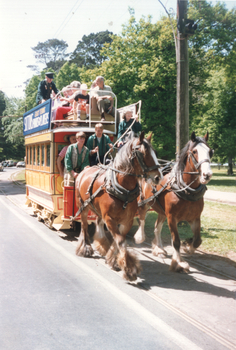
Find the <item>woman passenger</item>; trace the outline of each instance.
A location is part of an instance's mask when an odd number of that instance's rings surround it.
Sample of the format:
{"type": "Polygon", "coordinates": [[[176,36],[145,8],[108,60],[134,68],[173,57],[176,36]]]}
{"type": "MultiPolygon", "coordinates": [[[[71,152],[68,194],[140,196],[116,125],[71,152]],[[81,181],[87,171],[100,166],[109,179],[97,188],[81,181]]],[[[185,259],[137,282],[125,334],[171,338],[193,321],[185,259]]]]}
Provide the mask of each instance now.
{"type": "MultiPolygon", "coordinates": [[[[123,119],[120,123],[118,127],[118,132],[117,139],[121,138],[119,142],[118,143],[118,148],[122,147],[126,141],[126,140],[129,135],[129,133],[127,133],[123,138],[122,136],[125,132],[130,126],[133,122],[134,121],[132,109],[126,109],[123,115],[123,119]]],[[[142,129],[142,127],[140,123],[139,122],[139,118],[137,114],[135,117],[135,121],[131,128],[134,133],[137,133],[141,131],[142,129]]]]}

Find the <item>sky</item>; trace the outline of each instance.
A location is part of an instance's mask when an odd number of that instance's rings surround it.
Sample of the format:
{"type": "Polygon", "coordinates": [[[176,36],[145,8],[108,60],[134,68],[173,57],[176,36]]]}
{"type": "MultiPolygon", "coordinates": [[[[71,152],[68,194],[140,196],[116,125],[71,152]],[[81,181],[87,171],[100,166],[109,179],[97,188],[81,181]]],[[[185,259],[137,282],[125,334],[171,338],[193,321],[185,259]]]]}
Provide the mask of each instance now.
{"type": "MultiPolygon", "coordinates": [[[[67,52],[70,53],[76,48],[78,41],[82,39],[83,35],[108,30],[118,35],[122,29],[122,24],[126,24],[130,18],[129,7],[133,8],[135,12],[135,17],[137,21],[143,16],[151,15],[153,23],[160,19],[162,15],[166,15],[165,10],[158,0],[45,0],[0,0],[0,45],[1,49],[0,62],[0,90],[4,92],[8,97],[24,97],[25,81],[33,76],[35,73],[26,66],[31,65],[36,65],[35,52],[31,49],[41,42],[55,38],[66,41],[69,46],[67,52]]],[[[176,14],[176,8],[177,0],[161,0],[168,12],[176,14]]],[[[236,7],[236,0],[227,0],[225,2],[228,8],[236,7]]]]}

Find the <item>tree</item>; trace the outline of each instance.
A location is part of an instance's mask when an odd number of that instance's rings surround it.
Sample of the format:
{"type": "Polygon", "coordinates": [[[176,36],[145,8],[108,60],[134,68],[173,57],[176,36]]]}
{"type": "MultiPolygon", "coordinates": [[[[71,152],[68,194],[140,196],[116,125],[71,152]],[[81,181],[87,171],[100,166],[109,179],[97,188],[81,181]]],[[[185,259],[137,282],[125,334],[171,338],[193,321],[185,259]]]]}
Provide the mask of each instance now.
{"type": "MultiPolygon", "coordinates": [[[[32,49],[35,53],[35,57],[37,61],[37,62],[45,64],[45,68],[50,68],[54,70],[54,71],[58,71],[63,65],[65,62],[68,55],[66,52],[68,45],[65,41],[56,39],[50,39],[44,42],[40,42],[34,47],[32,49]]],[[[35,67],[32,68],[35,70],[35,67]]]]}
{"type": "Polygon", "coordinates": [[[158,152],[158,156],[167,159],[174,158],[175,152],[176,85],[175,48],[171,26],[169,20],[164,18],[155,24],[151,23],[150,16],[147,21],[143,18],[137,23],[134,17],[131,17],[128,25],[124,25],[121,35],[112,37],[113,40],[111,44],[105,44],[102,52],[110,59],[103,62],[99,69],[102,75],[106,76],[106,82],[111,85],[118,98],[118,106],[121,107],[142,100],[142,125],[145,132],[153,131],[152,143],[158,152]]]}
{"type": "MultiPolygon", "coordinates": [[[[2,118],[0,118],[0,160],[3,160],[4,158],[3,149],[4,151],[5,141],[3,129],[2,122],[2,118]]],[[[4,111],[6,107],[5,95],[1,90],[0,93],[0,116],[2,116],[4,111]]]]}
{"type": "Polygon", "coordinates": [[[215,149],[215,158],[220,158],[223,162],[228,161],[229,165],[229,173],[233,173],[232,164],[232,160],[236,155],[236,120],[235,116],[236,104],[236,94],[235,87],[236,81],[232,84],[225,71],[225,69],[217,67],[217,69],[211,71],[209,79],[207,81],[207,86],[208,88],[201,98],[201,101],[203,105],[202,111],[202,115],[196,116],[192,122],[192,126],[199,134],[203,130],[209,131],[210,135],[210,144],[215,149]]]}
{"type": "Polygon", "coordinates": [[[45,74],[43,71],[40,76],[33,76],[29,81],[27,84],[25,91],[26,99],[25,97],[25,102],[27,110],[29,110],[36,106],[36,98],[39,82],[45,78],[45,74]]]}
{"type": "Polygon", "coordinates": [[[1,92],[0,90],[0,116],[2,116],[4,111],[6,107],[5,95],[2,90],[1,92]]]}
{"type": "Polygon", "coordinates": [[[23,114],[24,108],[24,99],[16,98],[9,98],[5,95],[5,103],[6,107],[2,114],[7,116],[1,119],[0,124],[1,129],[0,130],[0,155],[1,159],[7,159],[11,158],[16,159],[23,159],[25,151],[24,150],[23,124],[23,117],[18,117],[23,114]]]}
{"type": "Polygon", "coordinates": [[[70,57],[70,62],[77,64],[78,67],[82,67],[84,66],[88,68],[93,68],[93,67],[101,64],[107,57],[101,54],[100,52],[105,42],[106,43],[112,43],[111,35],[114,33],[107,31],[102,31],[95,34],[93,33],[89,34],[88,36],[84,35],[81,41],[79,41],[77,47],[73,52],[70,57]]]}
{"type": "Polygon", "coordinates": [[[80,81],[80,75],[78,67],[76,66],[77,65],[72,63],[66,62],[60,70],[55,80],[57,88],[61,90],[64,87],[68,85],[73,81],[80,81]]]}
{"type": "Polygon", "coordinates": [[[205,1],[198,2],[190,1],[189,12],[189,17],[198,22],[198,28],[193,36],[189,37],[190,75],[191,85],[190,96],[190,122],[192,129],[198,130],[202,135],[206,130],[210,131],[210,138],[209,143],[215,150],[215,157],[224,161],[228,160],[230,167],[229,172],[232,173],[232,158],[236,156],[235,145],[236,141],[235,128],[236,124],[234,115],[235,113],[235,97],[236,76],[235,72],[236,64],[236,44],[235,40],[236,26],[236,10],[227,10],[224,4],[217,3],[214,7],[205,1]]]}

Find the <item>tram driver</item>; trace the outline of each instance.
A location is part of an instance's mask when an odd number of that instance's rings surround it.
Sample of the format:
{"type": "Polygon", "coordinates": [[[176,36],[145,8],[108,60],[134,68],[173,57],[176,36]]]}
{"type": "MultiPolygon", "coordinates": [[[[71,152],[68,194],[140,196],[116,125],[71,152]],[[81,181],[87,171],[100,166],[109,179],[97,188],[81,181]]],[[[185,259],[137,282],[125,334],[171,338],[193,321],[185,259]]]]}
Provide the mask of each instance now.
{"type": "Polygon", "coordinates": [[[65,185],[73,185],[74,181],[74,180],[82,170],[88,167],[89,167],[89,149],[85,146],[86,134],[83,132],[78,132],[76,135],[76,143],[69,145],[65,157],[65,185]]]}

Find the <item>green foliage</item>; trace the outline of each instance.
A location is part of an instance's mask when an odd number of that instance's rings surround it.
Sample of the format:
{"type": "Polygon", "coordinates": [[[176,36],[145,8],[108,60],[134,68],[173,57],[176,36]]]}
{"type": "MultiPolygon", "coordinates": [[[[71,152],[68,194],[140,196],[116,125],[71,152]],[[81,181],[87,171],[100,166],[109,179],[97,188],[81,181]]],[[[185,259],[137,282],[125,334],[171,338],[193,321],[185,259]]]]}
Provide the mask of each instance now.
{"type": "Polygon", "coordinates": [[[33,76],[30,80],[26,87],[25,92],[26,97],[25,101],[27,108],[27,110],[29,110],[36,106],[36,97],[39,83],[44,77],[41,80],[39,76],[33,76]]]}
{"type": "Polygon", "coordinates": [[[15,118],[17,117],[6,117],[2,119],[2,123],[4,128],[4,135],[7,142],[19,146],[24,144],[23,129],[23,117],[15,118]]]}
{"type": "Polygon", "coordinates": [[[64,87],[68,85],[73,81],[80,81],[81,79],[80,72],[81,72],[75,64],[71,64],[68,62],[66,62],[60,70],[55,80],[57,88],[60,90],[64,87]]]}
{"type": "Polygon", "coordinates": [[[137,23],[132,16],[127,26],[123,26],[123,30],[121,36],[114,37],[111,44],[105,44],[102,52],[109,57],[109,60],[104,62],[101,66],[101,74],[103,71],[107,83],[111,85],[118,98],[119,107],[141,100],[143,101],[142,108],[142,122],[143,128],[147,133],[152,130],[153,134],[153,144],[158,152],[158,156],[168,159],[174,157],[175,149],[175,131],[176,79],[175,48],[171,26],[169,20],[165,18],[153,25],[149,17],[146,22],[143,18],[137,23]]]}
{"type": "Polygon", "coordinates": [[[3,161],[3,159],[23,159],[25,151],[24,148],[23,125],[23,118],[22,116],[24,112],[24,106],[25,104],[24,99],[16,98],[9,98],[5,96],[6,107],[3,113],[7,117],[1,118],[0,129],[0,157],[3,161]]]}
{"type": "Polygon", "coordinates": [[[219,157],[225,161],[229,157],[236,157],[236,120],[235,116],[236,104],[236,96],[235,85],[232,86],[228,80],[225,70],[223,69],[214,70],[210,71],[210,75],[206,82],[206,86],[207,88],[203,94],[201,100],[202,108],[202,115],[195,116],[192,122],[192,128],[198,133],[202,133],[202,130],[208,130],[210,134],[209,144],[215,149],[215,157],[219,157]]]}
{"type": "Polygon", "coordinates": [[[2,116],[4,111],[6,107],[5,95],[1,90],[0,93],[0,116],[2,116]]]}
{"type": "Polygon", "coordinates": [[[93,33],[89,34],[88,36],[84,35],[71,55],[70,62],[77,64],[78,67],[94,68],[96,66],[100,65],[107,57],[101,54],[100,52],[105,42],[106,43],[112,43],[111,35],[114,33],[107,31],[102,31],[95,34],[93,33]]]}

